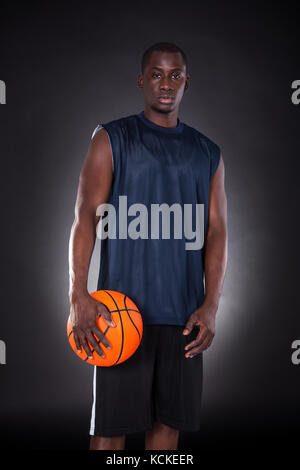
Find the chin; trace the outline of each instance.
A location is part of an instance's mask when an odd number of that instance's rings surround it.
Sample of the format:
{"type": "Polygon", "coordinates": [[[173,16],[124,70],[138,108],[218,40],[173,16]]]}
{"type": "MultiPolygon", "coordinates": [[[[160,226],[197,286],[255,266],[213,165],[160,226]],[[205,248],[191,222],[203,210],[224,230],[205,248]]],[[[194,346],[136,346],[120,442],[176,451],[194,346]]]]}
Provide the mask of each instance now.
{"type": "Polygon", "coordinates": [[[173,111],[175,107],[174,107],[173,103],[169,104],[156,103],[151,105],[150,104],[151,109],[157,112],[162,113],[169,113],[173,111]]]}

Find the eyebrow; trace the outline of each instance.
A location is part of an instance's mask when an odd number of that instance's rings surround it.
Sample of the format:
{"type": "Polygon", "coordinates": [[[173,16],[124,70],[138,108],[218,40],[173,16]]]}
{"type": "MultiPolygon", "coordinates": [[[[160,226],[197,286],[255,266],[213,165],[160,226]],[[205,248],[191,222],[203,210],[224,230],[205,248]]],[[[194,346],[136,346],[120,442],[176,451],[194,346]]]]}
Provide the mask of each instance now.
{"type": "MultiPolygon", "coordinates": [[[[177,70],[183,72],[183,69],[179,67],[175,67],[177,68],[173,68],[170,70],[175,71],[177,70]]],[[[163,69],[159,67],[154,66],[150,69],[152,70],[154,69],[163,70],[163,69]]]]}

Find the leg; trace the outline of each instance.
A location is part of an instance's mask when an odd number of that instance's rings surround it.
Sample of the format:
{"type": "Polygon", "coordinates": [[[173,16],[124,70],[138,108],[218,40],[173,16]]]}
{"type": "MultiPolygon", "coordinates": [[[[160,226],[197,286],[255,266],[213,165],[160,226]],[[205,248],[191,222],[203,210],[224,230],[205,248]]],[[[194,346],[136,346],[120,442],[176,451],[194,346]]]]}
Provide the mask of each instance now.
{"type": "Polygon", "coordinates": [[[153,429],[146,431],[145,436],[145,450],[176,450],[178,442],[179,434],[179,430],[158,422],[154,422],[153,429]]]}
{"type": "Polygon", "coordinates": [[[93,395],[94,397],[91,416],[90,429],[91,440],[90,449],[122,450],[125,446],[125,435],[151,428],[152,422],[151,406],[152,402],[152,389],[153,371],[155,360],[157,337],[157,325],[144,325],[143,336],[139,347],[132,357],[115,367],[94,367],[93,395]]]}
{"type": "MultiPolygon", "coordinates": [[[[172,427],[174,437],[174,428],[181,430],[193,432],[199,430],[201,421],[200,416],[203,371],[202,358],[202,354],[189,359],[185,357],[185,346],[197,337],[197,331],[195,328],[191,334],[184,336],[182,333],[183,327],[175,325],[160,325],[161,329],[160,341],[159,341],[154,384],[154,415],[158,421],[174,423],[172,427]]],[[[166,449],[176,449],[175,445],[174,447],[166,447],[166,449]]],[[[158,449],[163,449],[163,447],[158,447],[158,449]]]]}
{"type": "Polygon", "coordinates": [[[124,450],[125,448],[125,442],[126,436],[109,437],[97,436],[91,436],[90,443],[90,449],[88,450],[124,450]]]}

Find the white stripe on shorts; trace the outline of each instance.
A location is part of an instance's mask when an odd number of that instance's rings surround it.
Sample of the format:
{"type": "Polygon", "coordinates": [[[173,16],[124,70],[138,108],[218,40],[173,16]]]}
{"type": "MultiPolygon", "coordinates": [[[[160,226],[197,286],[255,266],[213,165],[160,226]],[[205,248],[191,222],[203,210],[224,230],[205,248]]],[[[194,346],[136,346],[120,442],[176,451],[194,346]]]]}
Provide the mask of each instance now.
{"type": "Polygon", "coordinates": [[[90,435],[94,435],[95,427],[95,416],[96,398],[96,367],[98,366],[94,366],[93,385],[93,403],[91,416],[90,431],[90,435]]]}

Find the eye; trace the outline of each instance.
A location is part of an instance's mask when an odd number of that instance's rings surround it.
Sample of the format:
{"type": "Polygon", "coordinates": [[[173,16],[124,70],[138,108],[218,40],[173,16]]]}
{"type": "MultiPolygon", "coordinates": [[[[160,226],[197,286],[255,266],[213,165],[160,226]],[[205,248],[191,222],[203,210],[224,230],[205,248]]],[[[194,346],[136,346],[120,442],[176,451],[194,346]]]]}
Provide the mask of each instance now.
{"type": "Polygon", "coordinates": [[[180,73],[176,73],[171,76],[174,77],[177,79],[181,77],[180,73]]]}
{"type": "Polygon", "coordinates": [[[156,77],[155,78],[161,74],[158,73],[154,73],[153,72],[152,77],[156,77]]]}

